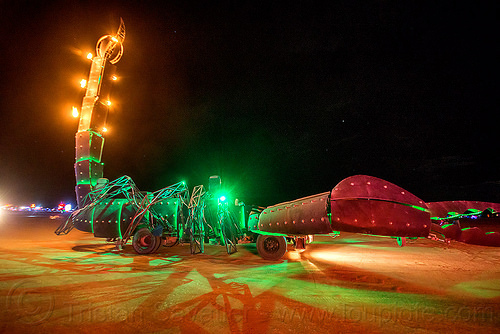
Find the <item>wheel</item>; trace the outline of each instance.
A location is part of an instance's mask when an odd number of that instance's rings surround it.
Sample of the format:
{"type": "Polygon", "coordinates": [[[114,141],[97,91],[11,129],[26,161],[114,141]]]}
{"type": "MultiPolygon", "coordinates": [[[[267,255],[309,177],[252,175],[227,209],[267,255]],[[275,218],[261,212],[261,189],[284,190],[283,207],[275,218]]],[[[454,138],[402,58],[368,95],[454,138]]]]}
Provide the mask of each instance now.
{"type": "Polygon", "coordinates": [[[169,236],[165,237],[165,242],[163,244],[164,247],[172,247],[178,244],[179,242],[179,237],[175,236],[169,236]]]}
{"type": "Polygon", "coordinates": [[[161,236],[157,236],[159,237],[155,237],[156,241],[156,245],[154,250],[150,253],[156,253],[163,243],[163,238],[162,240],[161,236]]]}
{"type": "Polygon", "coordinates": [[[148,228],[144,227],[136,231],[133,238],[132,244],[135,251],[139,254],[149,254],[154,252],[158,249],[161,244],[161,237],[155,236],[150,232],[148,228]]]}
{"type": "Polygon", "coordinates": [[[263,259],[270,260],[277,260],[281,258],[285,253],[287,249],[286,241],[284,237],[280,236],[264,235],[259,235],[256,242],[257,250],[259,254],[263,259]]]}

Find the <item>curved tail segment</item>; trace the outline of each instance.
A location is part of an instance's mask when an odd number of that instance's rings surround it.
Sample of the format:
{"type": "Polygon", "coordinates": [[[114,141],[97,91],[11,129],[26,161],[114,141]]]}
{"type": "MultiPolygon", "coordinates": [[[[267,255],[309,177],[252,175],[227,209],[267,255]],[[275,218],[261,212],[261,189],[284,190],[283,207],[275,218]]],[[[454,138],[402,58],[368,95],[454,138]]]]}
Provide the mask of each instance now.
{"type": "Polygon", "coordinates": [[[429,211],[425,202],[399,186],[375,177],[363,175],[355,175],[347,178],[338,183],[331,192],[331,218],[333,230],[385,236],[416,237],[424,237],[428,236],[431,224],[429,211]]]}
{"type": "Polygon", "coordinates": [[[123,53],[123,43],[125,36],[125,26],[122,19],[120,26],[116,35],[106,35],[99,39],[96,48],[97,55],[93,57],[85,94],[82,104],[78,130],[75,136],[75,158],[76,194],[78,207],[83,208],[85,199],[90,192],[95,189],[98,179],[103,177],[103,165],[101,161],[104,142],[104,133],[110,102],[109,98],[112,84],[115,78],[116,68],[114,64],[119,61],[123,53]]]}

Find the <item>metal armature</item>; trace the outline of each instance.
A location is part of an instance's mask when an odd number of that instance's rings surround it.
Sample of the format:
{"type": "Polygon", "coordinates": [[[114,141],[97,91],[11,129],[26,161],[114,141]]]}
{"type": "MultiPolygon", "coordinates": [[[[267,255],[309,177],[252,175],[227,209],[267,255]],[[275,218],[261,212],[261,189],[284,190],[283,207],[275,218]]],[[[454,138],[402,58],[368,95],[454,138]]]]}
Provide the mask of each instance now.
{"type": "Polygon", "coordinates": [[[185,182],[180,182],[151,193],[144,193],[139,190],[132,179],[128,176],[123,176],[109,183],[106,179],[101,179],[105,183],[98,183],[96,189],[87,194],[83,202],[84,206],[74,211],[65,223],[60,226],[55,232],[57,234],[67,234],[73,229],[74,225],[75,217],[91,212],[97,208],[106,207],[106,203],[116,199],[127,202],[132,208],[133,216],[130,217],[131,222],[122,236],[123,244],[130,238],[131,234],[140,222],[148,221],[149,227],[152,229],[156,228],[165,229],[171,231],[175,230],[177,226],[172,226],[159,211],[160,204],[169,199],[177,199],[181,202],[181,207],[186,204],[189,197],[189,191],[185,182]]]}
{"type": "MultiPolygon", "coordinates": [[[[185,182],[179,182],[175,184],[161,189],[155,192],[144,195],[140,193],[134,192],[135,195],[134,202],[137,207],[137,211],[123,236],[123,245],[128,240],[139,223],[143,221],[146,215],[148,216],[149,224],[151,229],[160,228],[159,233],[161,234],[165,228],[169,233],[173,232],[177,232],[177,226],[172,226],[159,211],[158,204],[162,204],[163,201],[170,199],[177,198],[180,200],[181,206],[185,206],[189,197],[189,191],[185,182]]],[[[182,214],[182,209],[178,211],[182,214]]]]}
{"type": "Polygon", "coordinates": [[[238,238],[242,235],[242,233],[238,226],[238,225],[234,216],[229,209],[227,203],[218,203],[218,229],[220,232],[222,237],[221,239],[226,247],[227,254],[231,254],[237,252],[237,248],[236,246],[238,238]]]}
{"type": "Polygon", "coordinates": [[[199,185],[194,187],[188,206],[189,214],[187,222],[187,226],[190,243],[190,249],[192,254],[200,253],[204,253],[204,242],[205,234],[204,227],[206,223],[204,214],[205,206],[205,199],[207,195],[207,191],[206,193],[203,185],[199,185]]]}
{"type": "Polygon", "coordinates": [[[189,211],[189,216],[187,222],[187,226],[192,254],[203,253],[205,237],[214,240],[220,244],[225,246],[228,254],[231,254],[237,251],[236,245],[241,233],[235,218],[229,209],[228,204],[215,199],[211,193],[206,191],[203,185],[199,185],[194,188],[188,205],[189,211]],[[212,207],[212,210],[217,212],[212,212],[208,207],[212,207]]]}

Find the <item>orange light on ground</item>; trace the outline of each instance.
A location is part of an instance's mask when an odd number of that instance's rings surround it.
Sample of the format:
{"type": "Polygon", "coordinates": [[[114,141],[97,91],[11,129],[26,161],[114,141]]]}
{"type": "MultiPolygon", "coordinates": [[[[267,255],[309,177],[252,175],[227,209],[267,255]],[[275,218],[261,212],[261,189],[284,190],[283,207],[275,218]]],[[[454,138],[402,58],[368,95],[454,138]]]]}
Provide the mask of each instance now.
{"type": "Polygon", "coordinates": [[[72,108],[72,116],[76,118],[79,116],[79,112],[77,108],[74,106],[72,108]]]}

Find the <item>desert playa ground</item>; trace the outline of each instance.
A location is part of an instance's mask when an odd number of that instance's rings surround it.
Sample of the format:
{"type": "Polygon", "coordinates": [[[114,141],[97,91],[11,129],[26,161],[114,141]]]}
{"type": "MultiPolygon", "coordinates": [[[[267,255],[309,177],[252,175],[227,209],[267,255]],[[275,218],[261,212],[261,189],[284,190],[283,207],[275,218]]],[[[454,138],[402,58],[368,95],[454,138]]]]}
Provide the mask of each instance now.
{"type": "Polygon", "coordinates": [[[15,214],[1,214],[0,224],[0,332],[5,333],[320,333],[472,333],[500,333],[500,248],[469,245],[456,242],[450,244],[423,238],[408,242],[405,247],[398,247],[395,239],[343,233],[338,238],[318,237],[301,253],[291,247],[283,259],[276,262],[265,261],[258,256],[254,244],[238,245],[238,253],[227,255],[224,247],[207,245],[205,254],[190,255],[188,244],[161,248],[158,254],[138,256],[128,244],[122,252],[113,252],[114,245],[75,229],[65,236],[56,236],[53,231],[65,218],[57,213],[33,216],[15,214]]]}

